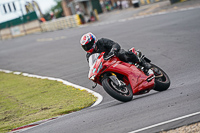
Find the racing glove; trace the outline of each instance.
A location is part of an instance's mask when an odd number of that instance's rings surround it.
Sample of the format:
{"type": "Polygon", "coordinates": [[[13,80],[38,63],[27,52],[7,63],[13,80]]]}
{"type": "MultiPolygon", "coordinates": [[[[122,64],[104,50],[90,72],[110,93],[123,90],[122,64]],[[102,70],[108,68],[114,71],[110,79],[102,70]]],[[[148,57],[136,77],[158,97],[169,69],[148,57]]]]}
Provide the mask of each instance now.
{"type": "Polygon", "coordinates": [[[116,49],[118,48],[112,48],[110,51],[111,54],[117,55],[118,50],[116,49]]]}
{"type": "Polygon", "coordinates": [[[108,55],[103,59],[108,60],[112,57],[117,54],[117,49],[116,48],[112,48],[108,54],[108,55]]]}

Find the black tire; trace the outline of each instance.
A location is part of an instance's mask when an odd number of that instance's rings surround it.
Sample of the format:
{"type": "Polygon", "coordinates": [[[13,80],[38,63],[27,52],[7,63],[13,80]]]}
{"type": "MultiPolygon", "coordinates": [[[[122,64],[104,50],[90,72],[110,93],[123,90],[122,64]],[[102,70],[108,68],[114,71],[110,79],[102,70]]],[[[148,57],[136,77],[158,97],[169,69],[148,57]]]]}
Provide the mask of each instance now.
{"type": "Polygon", "coordinates": [[[150,65],[152,65],[152,69],[155,68],[157,68],[162,74],[162,76],[161,77],[157,76],[156,75],[155,81],[155,85],[154,90],[156,91],[160,91],[158,92],[164,91],[168,89],[170,85],[170,80],[168,76],[162,69],[157,66],[153,64],[150,65]]]}
{"type": "Polygon", "coordinates": [[[123,102],[127,102],[132,100],[133,96],[132,90],[130,84],[127,86],[126,85],[126,89],[129,91],[125,94],[126,93],[121,93],[114,89],[114,87],[112,83],[113,83],[112,80],[108,79],[110,78],[106,78],[102,81],[102,85],[105,91],[112,97],[118,100],[123,102]]]}

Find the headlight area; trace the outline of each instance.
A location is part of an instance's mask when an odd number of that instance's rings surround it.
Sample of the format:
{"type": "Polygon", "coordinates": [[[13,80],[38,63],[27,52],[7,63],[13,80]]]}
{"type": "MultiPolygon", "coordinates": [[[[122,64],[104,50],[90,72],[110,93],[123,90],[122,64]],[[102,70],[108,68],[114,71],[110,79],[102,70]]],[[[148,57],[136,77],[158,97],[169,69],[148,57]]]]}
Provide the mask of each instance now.
{"type": "Polygon", "coordinates": [[[96,75],[94,75],[90,77],[90,80],[95,80],[96,75]]]}
{"type": "MultiPolygon", "coordinates": [[[[95,68],[94,68],[92,72],[93,72],[93,75],[96,71],[97,73],[98,74],[103,67],[102,62],[101,62],[98,67],[97,72],[95,68]]],[[[96,76],[97,75],[94,75],[89,78],[89,79],[94,81],[96,76]]]]}

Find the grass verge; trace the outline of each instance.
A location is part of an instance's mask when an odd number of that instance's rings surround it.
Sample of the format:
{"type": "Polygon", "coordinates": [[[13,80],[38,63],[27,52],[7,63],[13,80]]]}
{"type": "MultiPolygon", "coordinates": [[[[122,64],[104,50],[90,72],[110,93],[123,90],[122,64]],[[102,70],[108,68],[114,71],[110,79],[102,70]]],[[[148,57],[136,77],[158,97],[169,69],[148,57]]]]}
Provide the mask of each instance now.
{"type": "Polygon", "coordinates": [[[66,114],[71,112],[80,110],[91,105],[98,99],[91,94],[84,90],[80,90],[75,88],[71,86],[67,86],[61,83],[61,82],[44,79],[40,79],[27,77],[20,75],[15,75],[11,73],[7,74],[7,73],[0,72],[0,132],[7,132],[13,129],[33,122],[58,116],[59,115],[66,114]]]}

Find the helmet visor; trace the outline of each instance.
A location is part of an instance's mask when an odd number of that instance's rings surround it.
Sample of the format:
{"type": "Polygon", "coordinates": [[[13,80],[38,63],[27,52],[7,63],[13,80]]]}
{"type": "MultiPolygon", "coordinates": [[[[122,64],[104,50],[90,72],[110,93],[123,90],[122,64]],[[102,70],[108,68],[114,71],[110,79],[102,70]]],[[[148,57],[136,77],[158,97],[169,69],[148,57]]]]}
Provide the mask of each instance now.
{"type": "Polygon", "coordinates": [[[93,48],[94,43],[94,39],[93,38],[90,42],[84,45],[82,45],[83,49],[86,51],[91,50],[89,49],[93,48]]]}

